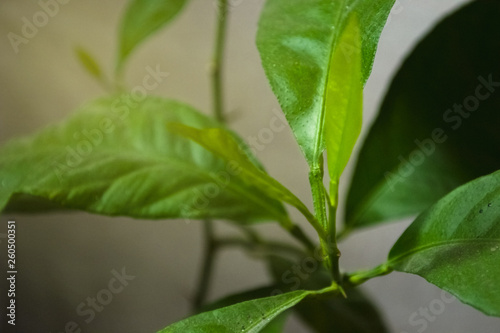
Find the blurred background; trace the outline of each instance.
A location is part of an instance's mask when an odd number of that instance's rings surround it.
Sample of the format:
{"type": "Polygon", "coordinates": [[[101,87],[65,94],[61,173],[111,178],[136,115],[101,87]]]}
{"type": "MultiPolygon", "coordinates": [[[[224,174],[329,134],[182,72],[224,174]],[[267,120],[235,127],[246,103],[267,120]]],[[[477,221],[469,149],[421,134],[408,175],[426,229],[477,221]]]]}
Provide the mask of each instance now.
{"type": "MultiPolygon", "coordinates": [[[[2,216],[0,227],[0,255],[2,272],[6,272],[6,223],[9,218],[17,220],[17,332],[65,332],[66,325],[74,320],[84,332],[103,332],[142,333],[154,332],[188,315],[200,268],[203,246],[201,223],[196,221],[148,221],[97,216],[84,213],[2,216]],[[134,277],[88,324],[76,311],[79,305],[108,287],[109,279],[122,270],[134,277]]],[[[42,9],[38,1],[1,0],[0,6],[0,143],[59,121],[72,113],[84,102],[106,94],[78,63],[73,49],[82,45],[95,56],[110,76],[116,55],[117,28],[127,2],[112,0],[73,0],[59,6],[59,11],[24,44],[15,52],[6,36],[10,31],[20,35],[24,17],[30,19],[42,9]]],[[[178,18],[167,28],[143,44],[129,61],[125,78],[130,87],[141,83],[148,67],[159,67],[171,75],[151,93],[184,101],[207,113],[211,108],[207,63],[211,57],[216,8],[215,0],[192,0],[178,18]]],[[[256,135],[269,124],[279,106],[267,83],[254,42],[259,13],[265,0],[232,0],[225,69],[226,104],[231,126],[245,139],[256,135]]],[[[365,134],[374,117],[392,77],[415,43],[446,14],[467,2],[460,0],[398,0],[382,35],[372,75],[365,89],[365,134]]],[[[381,309],[392,333],[418,332],[410,322],[412,314],[441,296],[441,291],[419,277],[394,272],[388,277],[371,280],[362,287],[381,309]]],[[[308,168],[288,128],[273,135],[273,140],[256,154],[270,173],[311,205],[307,176],[308,168]]],[[[384,261],[389,249],[410,222],[406,220],[360,231],[341,243],[342,267],[351,270],[374,267],[384,261]]],[[[228,250],[221,253],[216,264],[210,300],[235,292],[265,284],[269,279],[263,264],[239,250],[228,250]]],[[[491,333],[500,332],[500,319],[489,317],[455,300],[427,327],[426,332],[474,332],[491,333]]],[[[290,240],[279,227],[269,224],[258,227],[268,236],[290,240]]],[[[307,328],[296,318],[290,318],[286,332],[308,332],[307,328]]],[[[5,325],[6,280],[1,278],[0,315],[5,325]]],[[[353,164],[352,160],[344,175],[342,187],[345,195],[353,164]]],[[[218,222],[217,233],[230,235],[235,229],[218,222]]],[[[315,232],[291,209],[291,213],[313,237],[315,232]]]]}

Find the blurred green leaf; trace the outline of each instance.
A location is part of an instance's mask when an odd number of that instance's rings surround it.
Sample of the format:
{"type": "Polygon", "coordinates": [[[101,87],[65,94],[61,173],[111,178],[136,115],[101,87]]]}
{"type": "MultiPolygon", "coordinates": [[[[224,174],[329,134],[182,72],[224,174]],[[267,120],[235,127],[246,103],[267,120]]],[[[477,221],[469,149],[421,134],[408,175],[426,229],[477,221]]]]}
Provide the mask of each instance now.
{"type": "Polygon", "coordinates": [[[131,0],[126,9],[121,25],[119,35],[119,51],[117,67],[119,70],[128,57],[137,46],[151,35],[163,27],[173,19],[182,9],[189,0],[131,0]]]}
{"type": "Polygon", "coordinates": [[[339,44],[333,53],[330,65],[330,70],[327,83],[326,100],[325,106],[326,110],[325,117],[325,138],[328,161],[328,168],[330,179],[330,204],[337,208],[338,202],[338,189],[340,177],[348,162],[357,139],[361,130],[363,107],[362,103],[363,95],[363,87],[361,67],[362,61],[361,52],[354,52],[348,55],[343,50],[342,45],[349,45],[357,50],[361,50],[361,42],[360,29],[357,14],[353,13],[339,40],[339,44]]]}
{"type": "Polygon", "coordinates": [[[499,282],[500,270],[500,170],[490,175],[480,178],[458,188],[446,196],[431,208],[419,216],[402,235],[391,250],[389,256],[389,265],[399,271],[420,275],[430,282],[458,297],[462,301],[480,310],[489,315],[500,316],[500,286],[499,282]]]}
{"type": "MultiPolygon", "coordinates": [[[[323,0],[268,0],[261,15],[257,39],[257,44],[266,74],[309,165],[317,167],[325,147],[323,128],[326,108],[331,108],[327,103],[328,82],[338,73],[330,73],[333,51],[338,50],[348,57],[360,53],[362,59],[361,70],[362,83],[366,81],[370,73],[380,34],[395,0],[349,0],[345,1],[323,0]],[[358,16],[360,27],[361,49],[357,48],[357,44],[340,43],[340,37],[351,16],[358,16]]],[[[339,101],[330,101],[334,105],[339,101]]]]}
{"type": "Polygon", "coordinates": [[[261,332],[272,320],[285,311],[295,305],[309,295],[313,295],[322,292],[306,291],[297,291],[275,296],[252,300],[216,310],[202,313],[188,318],[169,326],[157,333],[172,333],[176,332],[183,333],[187,332],[194,333],[224,333],[247,332],[252,333],[261,332]]]}
{"type": "MultiPolygon", "coordinates": [[[[258,188],[265,191],[269,197],[289,203],[307,216],[311,215],[305,205],[292,193],[280,183],[255,165],[248,156],[248,152],[243,149],[241,143],[235,140],[233,134],[227,130],[222,128],[200,129],[193,128],[182,124],[170,124],[170,130],[194,141],[229,163],[236,163],[241,171],[240,177],[246,181],[249,186],[252,184],[258,188]]],[[[290,221],[280,221],[288,224],[291,228],[290,221]]]]}
{"type": "Polygon", "coordinates": [[[272,219],[282,221],[288,218],[281,203],[271,198],[263,191],[247,183],[242,177],[237,164],[227,162],[196,144],[167,130],[167,123],[172,122],[182,123],[201,128],[221,126],[219,124],[186,105],[174,101],[151,97],[136,101],[136,96],[124,95],[117,97],[101,99],[87,105],[70,119],[30,137],[12,141],[0,149],[0,210],[10,201],[12,206],[22,210],[30,210],[29,197],[17,195],[23,194],[40,197],[67,208],[79,209],[107,215],[123,215],[140,218],[217,218],[234,220],[246,223],[272,219]],[[12,202],[20,199],[27,206],[21,207],[12,202]]]}
{"type": "Polygon", "coordinates": [[[86,50],[80,47],[76,47],[75,51],[79,60],[82,65],[87,71],[87,72],[100,81],[102,80],[102,72],[100,67],[96,60],[86,50]]]}
{"type": "Polygon", "coordinates": [[[367,137],[359,157],[348,197],[346,209],[346,222],[350,228],[368,225],[418,214],[454,188],[473,179],[500,169],[500,61],[500,1],[474,1],[442,21],[416,48],[405,62],[393,81],[379,114],[367,137]]]}

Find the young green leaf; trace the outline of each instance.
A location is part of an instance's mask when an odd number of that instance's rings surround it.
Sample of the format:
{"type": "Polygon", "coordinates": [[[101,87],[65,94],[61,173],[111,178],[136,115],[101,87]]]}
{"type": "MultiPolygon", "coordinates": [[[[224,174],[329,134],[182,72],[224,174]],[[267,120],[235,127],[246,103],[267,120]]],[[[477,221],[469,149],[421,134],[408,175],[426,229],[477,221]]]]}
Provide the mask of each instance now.
{"type": "Polygon", "coordinates": [[[157,333],[183,333],[187,332],[198,333],[232,333],[236,332],[249,333],[261,332],[272,320],[285,311],[298,303],[306,297],[312,295],[320,294],[325,291],[296,291],[292,292],[270,297],[248,301],[220,309],[199,314],[188,318],[169,326],[157,333]]]}
{"type": "Polygon", "coordinates": [[[327,85],[325,104],[325,138],[328,161],[328,169],[330,177],[330,197],[331,205],[336,207],[338,203],[337,195],[340,176],[345,168],[361,130],[363,105],[362,106],[363,90],[362,73],[361,68],[362,62],[361,51],[361,42],[360,29],[357,14],[353,13],[339,40],[339,43],[332,55],[327,85]],[[359,51],[346,54],[344,50],[346,44],[359,51]]]}
{"type": "Polygon", "coordinates": [[[102,72],[100,67],[96,60],[84,49],[80,47],[76,47],[75,51],[79,60],[82,65],[88,72],[92,76],[100,81],[102,80],[102,72]]]}
{"type": "Polygon", "coordinates": [[[462,301],[490,315],[500,316],[500,285],[498,281],[500,274],[500,170],[492,174],[470,182],[453,191],[417,218],[403,234],[391,250],[389,256],[389,265],[396,270],[420,275],[430,282],[458,297],[462,301]]]}
{"type": "Polygon", "coordinates": [[[241,142],[236,141],[234,135],[230,132],[222,128],[198,129],[180,124],[171,124],[169,127],[170,130],[196,142],[229,163],[235,163],[240,168],[241,172],[240,177],[246,181],[249,186],[253,185],[265,191],[267,195],[277,200],[281,200],[295,207],[306,216],[309,220],[314,221],[314,218],[305,205],[292,193],[280,183],[255,165],[249,157],[248,152],[242,148],[241,142]]]}
{"type": "Polygon", "coordinates": [[[120,70],[127,58],[137,46],[151,35],[160,29],[172,20],[184,7],[188,0],[132,0],[127,7],[120,29],[119,36],[119,49],[117,69],[120,70]]]}
{"type": "Polygon", "coordinates": [[[201,128],[221,126],[214,121],[183,104],[168,100],[152,97],[136,100],[136,96],[124,95],[117,97],[98,100],[89,104],[67,121],[43,131],[37,135],[12,142],[0,149],[0,211],[10,201],[21,199],[26,203],[26,194],[47,199],[66,208],[79,209],[106,215],[123,215],[140,218],[197,218],[217,218],[234,220],[247,223],[263,220],[287,221],[288,217],[281,203],[267,195],[265,191],[253,186],[240,176],[241,172],[237,164],[229,163],[187,139],[168,131],[166,123],[177,122],[201,128]]]}
{"type": "MultiPolygon", "coordinates": [[[[374,0],[368,1],[348,0],[344,1],[326,0],[268,0],[261,15],[257,39],[257,44],[266,74],[298,142],[310,165],[317,167],[325,147],[323,126],[326,110],[333,106],[327,105],[328,84],[333,78],[329,77],[333,52],[337,50],[349,58],[359,52],[355,57],[361,57],[361,81],[365,83],[370,73],[379,37],[394,0],[374,0]],[[351,44],[339,42],[342,32],[353,15],[357,16],[360,26],[361,49],[351,44]]],[[[339,102],[331,100],[334,105],[339,102]]]]}
{"type": "Polygon", "coordinates": [[[379,114],[362,148],[348,197],[346,209],[346,223],[353,228],[418,214],[454,188],[473,179],[500,169],[500,90],[500,64],[499,60],[500,36],[500,3],[496,1],[474,1],[440,23],[415,49],[405,62],[392,83],[379,114]]]}

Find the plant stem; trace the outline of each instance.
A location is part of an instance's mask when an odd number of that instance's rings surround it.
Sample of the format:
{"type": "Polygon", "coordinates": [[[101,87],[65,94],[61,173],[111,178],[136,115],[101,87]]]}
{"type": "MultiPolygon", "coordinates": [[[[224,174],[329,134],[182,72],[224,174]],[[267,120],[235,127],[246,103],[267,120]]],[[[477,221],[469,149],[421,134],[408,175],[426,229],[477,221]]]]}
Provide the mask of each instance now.
{"type": "MultiPolygon", "coordinates": [[[[211,70],[213,101],[213,113],[215,118],[219,121],[223,123],[225,122],[223,103],[223,96],[222,75],[223,59],[227,22],[227,0],[219,0],[218,4],[216,36],[214,56],[212,62],[211,70]]],[[[204,220],[205,250],[205,254],[203,262],[203,266],[199,280],[198,288],[193,305],[195,310],[198,310],[203,304],[209,287],[215,259],[215,255],[217,251],[217,245],[213,229],[213,221],[209,220],[204,220]]]]}
{"type": "MultiPolygon", "coordinates": [[[[337,229],[337,207],[338,189],[338,185],[335,189],[336,193],[330,193],[330,197],[331,196],[336,199],[334,205],[328,200],[329,212],[329,221],[327,229],[327,234],[331,237],[330,248],[332,252],[331,257],[332,262],[333,260],[332,269],[332,273],[336,282],[341,282],[340,270],[339,265],[339,261],[341,253],[338,248],[337,229]]],[[[323,188],[326,197],[328,198],[328,196],[325,188],[323,188]]]]}
{"type": "Polygon", "coordinates": [[[217,249],[217,245],[214,238],[213,221],[209,220],[205,220],[203,224],[204,225],[205,247],[204,257],[203,262],[203,266],[200,277],[199,276],[198,289],[193,304],[193,310],[198,311],[203,304],[205,300],[209,287],[213,269],[213,265],[215,257],[215,253],[217,249]]]}
{"type": "Polygon", "coordinates": [[[344,277],[345,283],[351,286],[357,286],[373,278],[389,274],[394,270],[386,263],[383,264],[378,266],[370,270],[365,271],[361,271],[348,274],[344,277]]]}
{"type": "Polygon", "coordinates": [[[214,114],[217,120],[224,123],[225,121],[223,99],[223,92],[222,81],[223,67],[227,22],[227,17],[228,11],[227,0],[218,0],[217,32],[216,34],[215,49],[211,68],[211,72],[213,91],[213,100],[214,114]]]}
{"type": "Polygon", "coordinates": [[[334,231],[335,227],[336,214],[336,209],[330,209],[330,221],[328,221],[326,203],[329,202],[328,197],[323,182],[324,173],[323,168],[323,159],[321,158],[317,165],[312,167],[309,174],[309,178],[313,199],[315,215],[320,224],[327,233],[327,238],[320,238],[323,253],[328,256],[327,266],[331,271],[333,280],[340,284],[341,282],[339,263],[340,252],[338,249],[334,231]]]}

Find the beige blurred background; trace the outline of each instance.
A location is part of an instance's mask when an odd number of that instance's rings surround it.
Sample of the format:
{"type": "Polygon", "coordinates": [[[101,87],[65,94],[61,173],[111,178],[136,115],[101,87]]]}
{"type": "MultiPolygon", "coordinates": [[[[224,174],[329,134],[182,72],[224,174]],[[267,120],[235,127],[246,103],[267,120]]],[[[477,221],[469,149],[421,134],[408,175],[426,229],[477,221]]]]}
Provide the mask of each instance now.
{"type": "MultiPolygon", "coordinates": [[[[80,213],[33,216],[21,215],[1,217],[0,233],[5,233],[7,218],[15,218],[17,222],[18,265],[17,298],[18,303],[17,332],[64,332],[65,325],[72,320],[78,323],[83,332],[154,332],[188,314],[199,270],[202,247],[201,224],[197,222],[173,221],[143,221],[124,218],[110,218],[80,213]],[[88,324],[75,312],[78,305],[107,286],[113,271],[123,269],[135,278],[88,324]]],[[[112,72],[116,51],[117,26],[125,5],[124,1],[100,0],[72,0],[60,7],[58,13],[15,53],[7,38],[9,32],[20,33],[24,17],[30,18],[41,9],[37,1],[0,0],[0,143],[58,121],[70,114],[82,103],[106,93],[80,68],[73,51],[76,46],[83,46],[95,55],[108,74],[112,72]]],[[[207,64],[211,54],[215,17],[215,0],[192,0],[182,14],[169,27],[146,42],[130,59],[126,77],[130,87],[141,83],[148,65],[170,72],[170,76],[152,93],[188,102],[204,112],[210,111],[210,95],[207,64]]],[[[266,81],[254,42],[258,16],[264,0],[229,0],[232,4],[225,76],[226,102],[232,126],[245,138],[257,135],[274,117],[272,110],[279,107],[266,81]]],[[[411,48],[444,14],[466,2],[455,0],[399,0],[382,36],[373,72],[365,91],[365,124],[370,124],[391,78],[411,48]]],[[[416,276],[395,273],[387,277],[369,281],[363,288],[382,309],[392,333],[414,333],[418,329],[409,322],[411,314],[441,297],[441,291],[416,276]]],[[[284,183],[310,205],[307,168],[288,128],[275,134],[273,141],[257,154],[271,174],[284,183]]],[[[393,243],[410,221],[403,221],[359,232],[341,244],[343,267],[349,270],[372,267],[382,262],[393,243]]],[[[268,279],[264,265],[237,250],[222,252],[218,260],[210,299],[264,284],[268,279]]],[[[500,332],[500,320],[488,317],[455,300],[426,328],[425,332],[474,332],[491,333],[500,332]]],[[[289,240],[277,226],[267,225],[261,227],[266,234],[289,240]]],[[[293,317],[287,325],[287,332],[307,332],[306,328],[293,317]]],[[[5,288],[2,284],[0,315],[4,323],[5,288]]],[[[2,268],[5,262],[5,240],[0,238],[2,268]]],[[[233,229],[218,223],[218,233],[231,233],[233,229]]],[[[345,189],[351,174],[352,162],[342,183],[345,189]]],[[[301,221],[312,237],[313,230],[301,221]]],[[[301,219],[296,212],[291,212],[296,219],[301,219]]]]}

